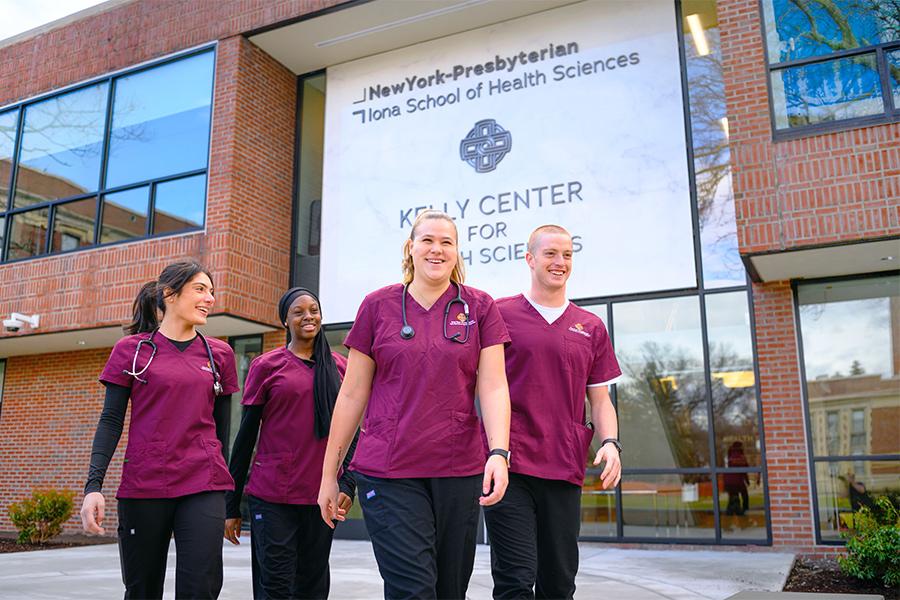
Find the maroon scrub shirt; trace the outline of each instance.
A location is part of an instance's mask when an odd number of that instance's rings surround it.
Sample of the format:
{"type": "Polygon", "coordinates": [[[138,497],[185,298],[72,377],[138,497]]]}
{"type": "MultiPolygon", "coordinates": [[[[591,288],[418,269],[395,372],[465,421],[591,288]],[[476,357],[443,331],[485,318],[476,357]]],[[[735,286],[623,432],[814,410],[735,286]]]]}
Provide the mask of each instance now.
{"type": "MultiPolygon", "coordinates": [[[[157,331],[152,338],[158,349],[149,367],[140,377],[146,380],[145,384],[122,372],[132,370],[132,362],[140,339],[150,339],[151,333],[143,333],[122,338],[116,343],[100,376],[100,381],[131,388],[131,413],[123,472],[116,498],[173,498],[206,491],[233,490],[233,482],[225,463],[220,442],[217,438],[213,412],[215,397],[213,386],[214,380],[205,346],[199,336],[182,352],[169,340],[157,331]]],[[[228,344],[218,339],[207,337],[223,387],[223,396],[239,390],[233,351],[228,344]]],[[[151,350],[148,344],[142,344],[136,370],[142,369],[150,357],[151,350]]]]}
{"type": "MultiPolygon", "coordinates": [[[[328,437],[316,439],[314,427],[313,365],[300,359],[287,348],[282,347],[264,354],[253,361],[246,379],[242,404],[264,406],[257,449],[245,492],[270,503],[316,505],[328,437]]],[[[346,361],[340,354],[332,353],[341,376],[345,373],[346,361]]]]}
{"type": "Polygon", "coordinates": [[[511,472],[542,478],[567,481],[580,486],[584,480],[587,455],[594,430],[584,425],[586,386],[611,381],[621,374],[607,331],[599,317],[571,303],[557,320],[550,325],[523,295],[498,299],[497,304],[513,340],[506,352],[506,369],[512,409],[510,438],[511,472]]]}
{"type": "MultiPolygon", "coordinates": [[[[376,368],[364,424],[350,469],[369,476],[387,478],[418,478],[471,476],[483,472],[486,455],[480,440],[480,421],[476,413],[474,402],[478,363],[482,348],[508,343],[510,338],[496,305],[488,294],[467,286],[461,286],[461,296],[469,305],[469,339],[464,345],[444,337],[444,310],[458,292],[454,284],[427,310],[420,306],[410,294],[406,295],[407,320],[416,332],[409,340],[401,338],[403,285],[395,284],[370,293],[362,302],[355,322],[344,343],[375,360],[376,368]]],[[[465,317],[461,303],[454,303],[447,319],[447,333],[465,335],[465,317]]]]}

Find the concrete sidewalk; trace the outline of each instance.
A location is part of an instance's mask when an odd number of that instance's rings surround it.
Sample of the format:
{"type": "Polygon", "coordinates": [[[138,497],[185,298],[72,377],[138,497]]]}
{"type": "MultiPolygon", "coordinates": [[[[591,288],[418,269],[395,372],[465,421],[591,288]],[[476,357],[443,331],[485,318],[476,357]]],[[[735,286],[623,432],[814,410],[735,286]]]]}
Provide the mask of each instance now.
{"type": "MultiPolygon", "coordinates": [[[[780,591],[792,564],[793,555],[781,553],[726,551],[622,550],[598,544],[582,543],[576,598],[602,598],[632,600],[721,600],[743,590],[780,591]]],[[[0,555],[0,597],[14,599],[80,598],[122,598],[123,592],[116,544],[0,555]]],[[[335,540],[331,559],[332,599],[382,598],[382,587],[370,542],[335,540]]],[[[225,545],[225,583],[220,597],[224,599],[250,599],[249,538],[243,537],[241,546],[225,545]]],[[[475,567],[468,593],[469,599],[490,599],[492,587],[488,546],[478,545],[475,567]]],[[[165,598],[174,597],[174,545],[170,550],[165,598]]]]}

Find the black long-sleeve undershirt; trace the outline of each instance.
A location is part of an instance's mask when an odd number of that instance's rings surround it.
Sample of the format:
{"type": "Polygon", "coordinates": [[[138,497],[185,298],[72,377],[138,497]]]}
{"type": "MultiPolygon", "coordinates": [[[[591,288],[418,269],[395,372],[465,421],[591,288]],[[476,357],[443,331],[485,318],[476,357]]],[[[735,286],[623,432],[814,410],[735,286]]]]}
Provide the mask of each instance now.
{"type": "MultiPolygon", "coordinates": [[[[257,442],[264,406],[260,405],[250,405],[243,408],[241,423],[232,448],[229,469],[235,484],[235,491],[226,493],[226,518],[240,518],[240,506],[253,452],[257,442]]],[[[339,489],[353,500],[355,494],[356,484],[355,479],[348,469],[351,460],[355,451],[358,438],[358,432],[352,442],[343,463],[343,472],[339,480],[339,489]]]]}
{"type": "MultiPolygon", "coordinates": [[[[106,382],[106,394],[103,408],[93,442],[88,476],[84,491],[85,495],[92,492],[101,492],[107,469],[120,439],[124,426],[124,420],[131,391],[128,387],[106,382]]],[[[231,395],[216,396],[214,406],[213,415],[216,425],[216,435],[222,444],[223,452],[227,441],[227,430],[229,418],[231,395]]]]}

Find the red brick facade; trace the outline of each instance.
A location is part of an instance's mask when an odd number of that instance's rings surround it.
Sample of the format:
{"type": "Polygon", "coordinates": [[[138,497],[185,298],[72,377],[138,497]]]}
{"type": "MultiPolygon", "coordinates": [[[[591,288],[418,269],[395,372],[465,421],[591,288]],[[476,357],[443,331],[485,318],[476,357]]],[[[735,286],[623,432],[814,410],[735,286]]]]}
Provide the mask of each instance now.
{"type": "MultiPolygon", "coordinates": [[[[746,255],[881,238],[900,235],[900,124],[895,123],[773,142],[759,0],[718,0],[738,239],[741,255],[746,255]]],[[[800,364],[793,297],[789,281],[753,285],[754,306],[768,474],[773,544],[815,554],[829,554],[840,550],[832,546],[816,546],[800,364]]]]}
{"type": "Polygon", "coordinates": [[[900,124],[894,123],[812,136],[786,141],[773,142],[766,79],[768,74],[764,52],[762,27],[758,0],[719,0],[718,5],[733,174],[733,185],[739,245],[743,255],[900,235],[900,124]]]}

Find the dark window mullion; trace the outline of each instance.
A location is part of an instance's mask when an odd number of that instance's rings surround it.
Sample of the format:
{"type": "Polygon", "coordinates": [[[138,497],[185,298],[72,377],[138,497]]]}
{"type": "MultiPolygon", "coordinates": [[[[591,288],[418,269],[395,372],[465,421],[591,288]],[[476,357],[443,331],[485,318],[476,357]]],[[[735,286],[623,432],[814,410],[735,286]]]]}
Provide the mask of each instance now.
{"type": "Polygon", "coordinates": [[[876,62],[879,74],[885,111],[886,114],[893,114],[897,108],[893,102],[893,94],[888,66],[888,62],[885,49],[882,47],[878,47],[876,55],[876,62]]]}
{"type": "Polygon", "coordinates": [[[48,208],[48,220],[44,254],[47,255],[51,254],[54,225],[57,205],[53,205],[48,208]]]}
{"type": "Polygon", "coordinates": [[[11,163],[11,174],[9,186],[9,196],[6,209],[13,210],[18,167],[20,157],[25,116],[25,106],[19,107],[18,120],[16,130],[16,135],[14,143],[14,148],[11,163]]]}
{"type": "Polygon", "coordinates": [[[145,236],[148,237],[152,236],[155,224],[155,200],[157,183],[150,183],[148,192],[147,223],[147,227],[145,231],[145,236]]]}
{"type": "Polygon", "coordinates": [[[880,49],[881,45],[871,45],[863,47],[848,49],[830,53],[786,61],[771,63],[768,64],[770,71],[782,70],[789,68],[804,66],[817,63],[852,57],[863,54],[873,53],[880,49]]]}
{"type": "Polygon", "coordinates": [[[108,84],[106,109],[99,178],[96,205],[93,243],[95,245],[100,243],[100,237],[103,207],[103,200],[107,169],[110,140],[112,133],[111,129],[114,98],[116,83],[116,79],[110,78],[108,84]]]}

